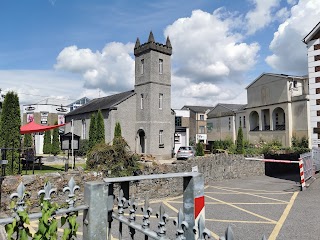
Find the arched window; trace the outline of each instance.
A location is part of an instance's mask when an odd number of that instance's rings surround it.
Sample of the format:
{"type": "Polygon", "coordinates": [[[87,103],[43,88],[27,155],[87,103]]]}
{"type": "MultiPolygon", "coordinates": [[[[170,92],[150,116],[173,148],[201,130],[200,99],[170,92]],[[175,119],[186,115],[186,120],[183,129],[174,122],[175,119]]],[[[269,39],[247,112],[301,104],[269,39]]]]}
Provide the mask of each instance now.
{"type": "Polygon", "coordinates": [[[273,130],[279,130],[277,131],[285,130],[285,114],[284,110],[280,107],[275,108],[272,115],[273,119],[273,130]]]}
{"type": "Polygon", "coordinates": [[[256,111],[252,111],[249,116],[250,131],[259,131],[259,115],[256,111]]]}

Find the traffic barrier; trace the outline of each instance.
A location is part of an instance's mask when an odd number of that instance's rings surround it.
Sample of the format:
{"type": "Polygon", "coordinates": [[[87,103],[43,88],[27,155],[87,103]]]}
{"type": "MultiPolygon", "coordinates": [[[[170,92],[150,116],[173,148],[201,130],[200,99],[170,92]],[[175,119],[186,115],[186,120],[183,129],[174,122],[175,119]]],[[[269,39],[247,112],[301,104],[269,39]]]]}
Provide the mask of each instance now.
{"type": "Polygon", "coordinates": [[[249,158],[244,158],[247,160],[252,160],[266,162],[282,163],[289,164],[299,164],[300,174],[300,179],[301,189],[302,191],[306,189],[306,181],[313,177],[314,177],[315,172],[314,170],[314,166],[313,162],[312,153],[308,152],[308,153],[301,154],[299,159],[298,161],[284,160],[269,159],[249,158]]]}

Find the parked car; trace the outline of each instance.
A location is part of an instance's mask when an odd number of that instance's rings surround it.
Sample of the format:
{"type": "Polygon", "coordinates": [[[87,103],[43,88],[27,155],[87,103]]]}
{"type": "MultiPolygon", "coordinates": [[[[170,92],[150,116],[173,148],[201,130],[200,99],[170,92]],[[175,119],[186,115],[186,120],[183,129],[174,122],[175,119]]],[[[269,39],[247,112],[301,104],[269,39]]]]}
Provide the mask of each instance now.
{"type": "Polygon", "coordinates": [[[181,146],[178,151],[176,156],[177,160],[182,159],[187,159],[191,157],[194,157],[196,152],[194,147],[192,146],[181,146]]]}

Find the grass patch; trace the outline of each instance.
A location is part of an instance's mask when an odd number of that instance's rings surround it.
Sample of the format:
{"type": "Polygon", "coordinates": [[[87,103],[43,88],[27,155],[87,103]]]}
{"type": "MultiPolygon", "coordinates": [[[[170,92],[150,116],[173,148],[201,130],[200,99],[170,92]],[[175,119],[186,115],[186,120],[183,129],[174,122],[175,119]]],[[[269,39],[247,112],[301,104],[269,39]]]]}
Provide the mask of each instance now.
{"type": "MultiPolygon", "coordinates": [[[[36,169],[34,170],[34,174],[42,175],[43,174],[49,173],[60,172],[64,171],[65,167],[64,163],[63,165],[44,165],[42,166],[42,170],[38,169],[36,169]]],[[[22,170],[21,174],[24,175],[32,175],[33,173],[32,169],[28,169],[26,172],[26,170],[22,170]]],[[[81,167],[85,169],[86,165],[85,163],[83,164],[76,164],[76,167],[80,166],[81,167]]],[[[71,169],[72,164],[69,164],[69,169],[71,169]]]]}

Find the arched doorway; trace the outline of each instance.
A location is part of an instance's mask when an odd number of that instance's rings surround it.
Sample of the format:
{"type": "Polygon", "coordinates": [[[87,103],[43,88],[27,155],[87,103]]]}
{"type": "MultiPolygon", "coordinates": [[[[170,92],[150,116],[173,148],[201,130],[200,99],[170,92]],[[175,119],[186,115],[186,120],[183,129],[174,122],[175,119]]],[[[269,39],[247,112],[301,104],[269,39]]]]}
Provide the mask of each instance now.
{"type": "Polygon", "coordinates": [[[145,134],[144,130],[140,129],[138,132],[139,139],[138,144],[139,147],[138,150],[140,153],[145,153],[145,134]]]}
{"type": "Polygon", "coordinates": [[[273,114],[273,130],[284,130],[286,129],[285,120],[285,114],[284,110],[280,107],[278,107],[274,109],[273,114]]]}
{"type": "Polygon", "coordinates": [[[252,111],[249,116],[250,130],[251,131],[259,131],[259,115],[256,111],[252,111]]]}

